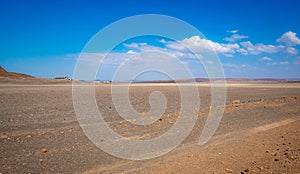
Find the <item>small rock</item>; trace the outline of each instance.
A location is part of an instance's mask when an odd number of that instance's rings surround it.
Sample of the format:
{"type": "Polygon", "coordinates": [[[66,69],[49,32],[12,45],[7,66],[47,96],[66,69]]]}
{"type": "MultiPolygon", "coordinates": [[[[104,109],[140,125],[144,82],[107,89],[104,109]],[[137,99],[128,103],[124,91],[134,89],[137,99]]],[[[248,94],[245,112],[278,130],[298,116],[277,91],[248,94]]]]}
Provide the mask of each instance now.
{"type": "Polygon", "coordinates": [[[27,135],[27,138],[31,138],[31,135],[27,135]]]}
{"type": "Polygon", "coordinates": [[[232,173],[234,171],[231,169],[227,169],[226,167],[225,171],[228,173],[232,173]]]}
{"type": "Polygon", "coordinates": [[[9,137],[6,135],[0,135],[0,139],[7,139],[9,137]]]}
{"type": "Polygon", "coordinates": [[[256,167],[261,170],[265,169],[261,166],[262,167],[256,167]]]}
{"type": "Polygon", "coordinates": [[[274,161],[279,161],[279,159],[275,158],[274,161]]]}
{"type": "Polygon", "coordinates": [[[39,162],[43,162],[43,159],[39,159],[39,162]]]}
{"type": "Polygon", "coordinates": [[[241,103],[240,100],[234,100],[233,99],[232,104],[240,104],[241,103]]]}
{"type": "Polygon", "coordinates": [[[265,100],[262,98],[261,97],[259,101],[262,102],[265,100]]]}
{"type": "Polygon", "coordinates": [[[47,151],[47,149],[46,148],[42,148],[41,151],[42,153],[46,153],[47,151]]]}
{"type": "Polygon", "coordinates": [[[243,171],[248,172],[249,172],[249,169],[247,168],[243,171]]]}

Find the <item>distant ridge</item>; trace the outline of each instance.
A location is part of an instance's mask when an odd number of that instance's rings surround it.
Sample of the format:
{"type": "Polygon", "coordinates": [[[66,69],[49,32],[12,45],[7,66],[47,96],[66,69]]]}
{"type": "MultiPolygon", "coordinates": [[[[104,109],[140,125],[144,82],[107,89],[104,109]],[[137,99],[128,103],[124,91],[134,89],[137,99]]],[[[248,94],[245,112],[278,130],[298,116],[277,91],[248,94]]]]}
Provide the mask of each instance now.
{"type": "Polygon", "coordinates": [[[223,79],[219,78],[212,79],[204,78],[195,78],[193,79],[187,79],[169,80],[157,80],[149,81],[137,82],[140,83],[178,83],[197,82],[201,82],[220,81],[224,80],[227,82],[253,82],[272,83],[300,83],[300,79],[293,79],[269,78],[231,78],[227,78],[223,79]]]}
{"type": "Polygon", "coordinates": [[[9,77],[24,78],[34,78],[36,77],[32,76],[20,73],[12,72],[7,72],[1,65],[0,67],[0,76],[5,77],[9,77]]]}

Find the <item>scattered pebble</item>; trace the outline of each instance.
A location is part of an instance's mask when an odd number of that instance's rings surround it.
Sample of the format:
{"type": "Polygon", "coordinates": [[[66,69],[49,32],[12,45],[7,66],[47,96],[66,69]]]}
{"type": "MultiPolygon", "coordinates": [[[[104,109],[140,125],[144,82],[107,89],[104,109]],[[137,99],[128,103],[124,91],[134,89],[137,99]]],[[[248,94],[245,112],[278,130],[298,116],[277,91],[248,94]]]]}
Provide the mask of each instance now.
{"type": "Polygon", "coordinates": [[[240,104],[241,103],[240,100],[234,100],[233,99],[232,104],[240,104]]]}
{"type": "Polygon", "coordinates": [[[225,171],[228,173],[232,173],[234,171],[231,169],[227,169],[226,167],[225,171]]]}
{"type": "Polygon", "coordinates": [[[275,158],[274,161],[279,161],[279,159],[275,158]]]}
{"type": "Polygon", "coordinates": [[[261,170],[265,169],[261,166],[262,167],[256,167],[261,170]]]}
{"type": "Polygon", "coordinates": [[[9,137],[6,135],[0,135],[0,139],[7,139],[9,137]]]}
{"type": "Polygon", "coordinates": [[[47,149],[46,148],[42,148],[41,151],[42,153],[46,153],[47,151],[47,149]]]}
{"type": "Polygon", "coordinates": [[[43,162],[43,159],[39,159],[39,162],[43,162]]]}

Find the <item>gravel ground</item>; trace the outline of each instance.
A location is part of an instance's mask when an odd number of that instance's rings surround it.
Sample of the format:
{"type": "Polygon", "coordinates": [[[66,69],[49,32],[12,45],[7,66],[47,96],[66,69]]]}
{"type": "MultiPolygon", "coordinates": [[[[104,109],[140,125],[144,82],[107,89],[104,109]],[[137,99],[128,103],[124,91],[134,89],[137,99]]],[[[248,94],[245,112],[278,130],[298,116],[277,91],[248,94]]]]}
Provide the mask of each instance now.
{"type": "MultiPolygon", "coordinates": [[[[23,84],[1,83],[0,88],[0,173],[7,173],[214,173],[300,173],[299,163],[300,145],[299,137],[300,125],[300,84],[229,84],[227,90],[227,99],[224,116],[220,125],[213,138],[205,146],[199,146],[197,142],[210,106],[210,87],[206,84],[200,84],[198,88],[200,94],[201,106],[197,122],[190,135],[176,149],[161,157],[153,159],[140,161],[131,161],[114,157],[97,148],[85,135],[78,123],[73,106],[72,95],[72,86],[63,84],[59,85],[23,84]],[[238,100],[237,104],[232,104],[233,100],[238,100]]],[[[158,136],[170,129],[176,121],[180,107],[180,94],[178,89],[175,85],[141,84],[130,87],[130,101],[134,109],[141,113],[146,113],[150,110],[149,95],[154,91],[161,91],[167,99],[167,109],[160,119],[150,125],[143,126],[132,124],[122,119],[118,114],[112,102],[110,85],[97,85],[95,91],[97,104],[106,122],[113,130],[126,137],[137,139],[150,139],[158,136]]],[[[146,119],[152,119],[145,115],[146,119]]]]}

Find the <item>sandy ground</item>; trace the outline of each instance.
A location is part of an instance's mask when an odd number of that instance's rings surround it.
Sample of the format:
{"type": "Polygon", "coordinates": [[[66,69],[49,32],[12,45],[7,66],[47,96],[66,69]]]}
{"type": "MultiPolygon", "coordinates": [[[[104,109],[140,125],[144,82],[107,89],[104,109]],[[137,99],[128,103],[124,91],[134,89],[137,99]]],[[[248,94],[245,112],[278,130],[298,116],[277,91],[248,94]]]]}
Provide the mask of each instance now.
{"type": "MultiPolygon", "coordinates": [[[[153,159],[138,161],[127,160],[114,157],[97,148],[85,135],[79,125],[74,111],[72,99],[72,89],[69,84],[33,83],[16,83],[6,81],[0,84],[0,173],[7,173],[300,173],[300,84],[228,84],[225,112],[220,125],[212,139],[206,145],[198,146],[198,139],[209,110],[211,93],[209,84],[198,84],[201,102],[201,106],[197,122],[191,133],[182,144],[166,155],[153,159]],[[232,100],[239,100],[239,104],[232,104],[232,100]]],[[[150,125],[144,126],[135,125],[125,121],[119,116],[112,102],[110,85],[97,85],[95,90],[98,107],[108,125],[121,135],[136,139],[148,139],[156,137],[170,129],[176,121],[180,107],[180,95],[177,87],[173,84],[165,84],[161,85],[153,84],[134,84],[130,89],[130,98],[133,106],[139,113],[146,112],[151,108],[148,101],[150,94],[154,91],[161,91],[168,101],[166,110],[161,119],[150,125]]]]}

